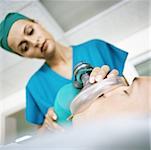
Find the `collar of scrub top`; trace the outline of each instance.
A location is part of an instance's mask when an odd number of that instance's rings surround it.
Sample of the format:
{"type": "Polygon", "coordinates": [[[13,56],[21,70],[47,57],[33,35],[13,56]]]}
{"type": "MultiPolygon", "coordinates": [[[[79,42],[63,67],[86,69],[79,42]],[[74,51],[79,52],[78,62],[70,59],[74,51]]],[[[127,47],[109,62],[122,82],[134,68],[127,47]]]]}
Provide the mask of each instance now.
{"type": "Polygon", "coordinates": [[[17,21],[22,19],[26,19],[30,20],[29,18],[21,14],[16,12],[11,12],[13,13],[8,13],[4,19],[0,24],[0,45],[4,50],[14,53],[12,49],[9,47],[7,39],[8,37],[9,32],[13,24],[17,21]]]}

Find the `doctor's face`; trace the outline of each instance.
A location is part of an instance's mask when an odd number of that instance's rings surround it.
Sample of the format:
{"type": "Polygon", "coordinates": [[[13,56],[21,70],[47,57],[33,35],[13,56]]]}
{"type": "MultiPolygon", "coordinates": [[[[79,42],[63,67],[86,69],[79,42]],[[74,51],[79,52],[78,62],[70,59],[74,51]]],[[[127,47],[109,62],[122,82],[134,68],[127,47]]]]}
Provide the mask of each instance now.
{"type": "Polygon", "coordinates": [[[55,41],[51,34],[46,31],[41,25],[33,21],[29,20],[17,20],[12,26],[9,33],[8,38],[8,44],[13,51],[25,57],[34,58],[42,58],[46,59],[50,58],[53,54],[55,49],[55,41]]]}

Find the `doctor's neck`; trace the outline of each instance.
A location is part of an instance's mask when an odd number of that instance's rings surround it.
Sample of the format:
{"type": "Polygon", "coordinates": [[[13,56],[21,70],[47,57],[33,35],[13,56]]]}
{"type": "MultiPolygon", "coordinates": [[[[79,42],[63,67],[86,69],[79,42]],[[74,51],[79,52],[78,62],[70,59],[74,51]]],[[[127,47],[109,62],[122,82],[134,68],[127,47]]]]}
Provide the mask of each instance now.
{"type": "Polygon", "coordinates": [[[55,49],[52,55],[51,59],[47,60],[46,61],[49,66],[55,66],[63,64],[68,64],[71,60],[72,62],[72,48],[67,46],[65,46],[57,42],[56,41],[55,49]]]}

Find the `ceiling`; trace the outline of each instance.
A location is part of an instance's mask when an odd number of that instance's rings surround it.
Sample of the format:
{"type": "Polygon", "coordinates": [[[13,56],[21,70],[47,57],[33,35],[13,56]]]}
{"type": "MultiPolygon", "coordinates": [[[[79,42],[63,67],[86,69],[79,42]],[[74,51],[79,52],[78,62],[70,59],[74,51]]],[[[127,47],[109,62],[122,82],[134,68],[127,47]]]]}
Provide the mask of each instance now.
{"type": "Polygon", "coordinates": [[[42,3],[47,9],[53,17],[63,29],[65,32],[73,28],[79,24],[98,14],[119,2],[123,0],[56,0],[58,1],[50,0],[40,0],[42,3]]]}

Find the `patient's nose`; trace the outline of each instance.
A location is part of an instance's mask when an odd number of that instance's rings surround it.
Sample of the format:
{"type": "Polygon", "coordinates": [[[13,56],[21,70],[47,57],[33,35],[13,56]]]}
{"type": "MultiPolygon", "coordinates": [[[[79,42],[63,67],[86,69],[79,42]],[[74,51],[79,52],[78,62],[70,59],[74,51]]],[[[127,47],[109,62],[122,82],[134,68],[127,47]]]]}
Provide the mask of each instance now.
{"type": "Polygon", "coordinates": [[[40,37],[33,39],[32,42],[34,47],[36,47],[41,48],[42,44],[42,42],[40,42],[40,37]]]}

